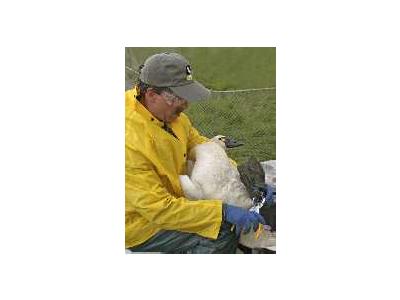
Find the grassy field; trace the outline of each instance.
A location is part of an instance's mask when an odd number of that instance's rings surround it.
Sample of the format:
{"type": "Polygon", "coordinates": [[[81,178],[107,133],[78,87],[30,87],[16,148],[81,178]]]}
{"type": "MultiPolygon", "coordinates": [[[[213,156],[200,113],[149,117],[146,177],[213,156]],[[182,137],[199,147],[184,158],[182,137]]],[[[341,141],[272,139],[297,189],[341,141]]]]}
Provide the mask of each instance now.
{"type": "MultiPolygon", "coordinates": [[[[226,93],[213,93],[211,99],[191,104],[187,112],[196,128],[204,135],[210,137],[219,134],[226,135],[241,141],[246,145],[228,151],[230,156],[240,164],[251,156],[255,156],[259,161],[276,159],[275,142],[276,120],[275,116],[276,98],[275,90],[226,93]]],[[[126,55],[125,60],[126,66],[136,69],[151,54],[162,52],[178,52],[185,56],[192,64],[194,78],[213,90],[222,90],[275,87],[275,67],[276,53],[275,48],[126,48],[126,55]]],[[[124,78],[134,80],[136,76],[127,69],[124,78]]]]}

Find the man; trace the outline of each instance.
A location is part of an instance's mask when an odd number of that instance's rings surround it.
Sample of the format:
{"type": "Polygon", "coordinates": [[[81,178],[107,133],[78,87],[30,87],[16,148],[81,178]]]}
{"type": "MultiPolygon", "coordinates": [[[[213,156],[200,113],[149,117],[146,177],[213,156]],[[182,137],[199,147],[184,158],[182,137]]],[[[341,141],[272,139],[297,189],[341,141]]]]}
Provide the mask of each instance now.
{"type": "Polygon", "coordinates": [[[247,231],[258,228],[259,223],[266,223],[258,213],[247,211],[241,208],[224,204],[219,199],[208,199],[192,201],[185,198],[179,181],[179,175],[185,173],[187,155],[194,146],[209,140],[199,134],[183,111],[188,107],[188,101],[197,101],[209,97],[210,91],[193,79],[191,66],[183,56],[175,53],[154,54],[146,60],[140,71],[138,85],[125,93],[126,109],[125,149],[126,155],[126,176],[125,247],[133,252],[196,253],[235,253],[237,244],[237,236],[242,230],[247,231]],[[235,225],[236,231],[230,230],[235,225]]]}

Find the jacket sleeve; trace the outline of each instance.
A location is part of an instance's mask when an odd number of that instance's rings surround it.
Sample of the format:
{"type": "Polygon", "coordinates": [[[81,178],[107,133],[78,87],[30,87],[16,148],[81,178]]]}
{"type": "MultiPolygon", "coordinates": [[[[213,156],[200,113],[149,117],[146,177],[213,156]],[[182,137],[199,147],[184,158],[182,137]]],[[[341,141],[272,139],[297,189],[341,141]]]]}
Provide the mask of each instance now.
{"type": "Polygon", "coordinates": [[[174,230],[199,234],[204,237],[215,239],[217,238],[222,220],[222,202],[218,200],[211,200],[191,201],[184,197],[175,197],[169,193],[164,185],[162,180],[151,164],[144,155],[134,150],[126,149],[129,152],[127,161],[135,162],[126,165],[126,210],[134,210],[150,222],[159,227],[168,230],[174,230]]]}

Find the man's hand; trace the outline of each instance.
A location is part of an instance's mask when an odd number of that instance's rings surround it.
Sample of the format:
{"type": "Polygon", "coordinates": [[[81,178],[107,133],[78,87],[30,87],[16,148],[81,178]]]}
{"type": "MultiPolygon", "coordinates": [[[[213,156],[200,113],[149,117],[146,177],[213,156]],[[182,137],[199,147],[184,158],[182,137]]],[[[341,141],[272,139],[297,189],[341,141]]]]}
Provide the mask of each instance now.
{"type": "Polygon", "coordinates": [[[259,214],[255,212],[251,212],[242,208],[235,206],[227,204],[223,204],[223,211],[224,219],[228,222],[236,226],[236,235],[240,235],[242,229],[244,233],[248,233],[252,228],[254,232],[257,230],[260,223],[265,225],[266,223],[263,217],[259,214]]]}

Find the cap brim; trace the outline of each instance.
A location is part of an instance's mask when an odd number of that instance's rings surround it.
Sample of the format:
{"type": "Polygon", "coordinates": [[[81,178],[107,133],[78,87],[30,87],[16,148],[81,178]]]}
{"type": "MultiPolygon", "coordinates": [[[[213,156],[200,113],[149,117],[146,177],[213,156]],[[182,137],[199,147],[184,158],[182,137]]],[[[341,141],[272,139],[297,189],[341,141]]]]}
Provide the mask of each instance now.
{"type": "Polygon", "coordinates": [[[171,87],[169,88],[178,96],[188,101],[195,101],[204,100],[210,97],[211,92],[197,81],[194,81],[188,85],[171,87]]]}

